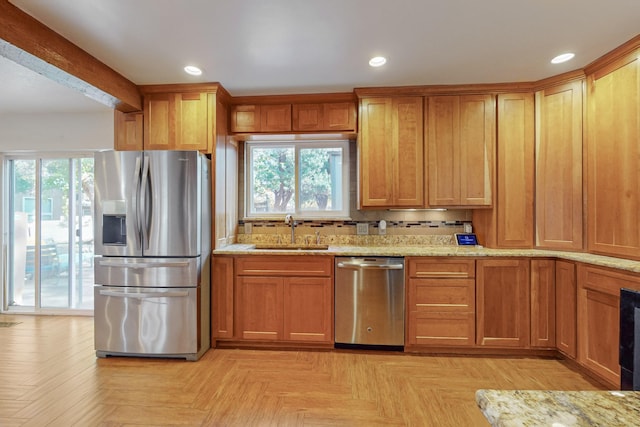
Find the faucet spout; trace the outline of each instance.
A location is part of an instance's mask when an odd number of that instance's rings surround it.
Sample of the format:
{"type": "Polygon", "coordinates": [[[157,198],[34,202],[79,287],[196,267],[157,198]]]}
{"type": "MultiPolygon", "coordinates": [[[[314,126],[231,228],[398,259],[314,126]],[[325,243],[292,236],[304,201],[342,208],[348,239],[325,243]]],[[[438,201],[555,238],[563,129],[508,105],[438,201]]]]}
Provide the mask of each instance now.
{"type": "Polygon", "coordinates": [[[291,226],[291,244],[295,244],[295,226],[297,225],[297,221],[295,221],[292,215],[288,214],[285,217],[285,224],[287,224],[291,226]]]}

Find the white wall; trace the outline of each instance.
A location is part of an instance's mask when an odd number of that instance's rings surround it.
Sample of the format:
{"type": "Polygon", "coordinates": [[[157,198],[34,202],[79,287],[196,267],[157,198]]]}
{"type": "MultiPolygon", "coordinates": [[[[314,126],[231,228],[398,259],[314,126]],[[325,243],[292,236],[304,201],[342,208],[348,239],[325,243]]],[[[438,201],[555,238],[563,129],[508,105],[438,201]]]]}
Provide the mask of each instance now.
{"type": "Polygon", "coordinates": [[[6,114],[0,115],[0,154],[19,151],[58,151],[81,150],[113,149],[114,135],[113,111],[105,108],[105,112],[89,113],[24,114],[6,114]]]}

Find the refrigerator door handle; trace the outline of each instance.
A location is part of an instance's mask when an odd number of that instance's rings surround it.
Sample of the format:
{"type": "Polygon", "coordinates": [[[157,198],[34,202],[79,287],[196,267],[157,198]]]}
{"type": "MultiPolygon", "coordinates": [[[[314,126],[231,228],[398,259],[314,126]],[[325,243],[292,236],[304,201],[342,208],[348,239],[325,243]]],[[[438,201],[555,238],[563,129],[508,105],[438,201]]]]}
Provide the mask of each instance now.
{"type": "Polygon", "coordinates": [[[143,252],[149,249],[149,234],[148,225],[149,217],[147,211],[147,194],[149,185],[148,181],[149,175],[149,156],[144,155],[143,167],[140,186],[141,190],[140,213],[141,218],[142,242],[143,252]]]}
{"type": "Polygon", "coordinates": [[[139,195],[141,168],[141,157],[137,156],[134,170],[132,187],[133,191],[132,199],[135,215],[134,221],[136,241],[137,247],[141,247],[142,243],[140,239],[141,219],[139,209],[139,195]]]}
{"type": "Polygon", "coordinates": [[[138,263],[131,263],[112,261],[107,261],[103,260],[98,262],[99,266],[108,267],[127,268],[132,269],[153,268],[176,267],[188,267],[191,263],[188,261],[183,261],[155,263],[146,263],[142,262],[138,263]]]}
{"type": "Polygon", "coordinates": [[[169,297],[187,297],[190,293],[187,291],[157,292],[138,292],[134,293],[128,292],[122,292],[106,290],[102,290],[98,293],[103,296],[126,298],[140,299],[162,297],[162,298],[169,297]]]}

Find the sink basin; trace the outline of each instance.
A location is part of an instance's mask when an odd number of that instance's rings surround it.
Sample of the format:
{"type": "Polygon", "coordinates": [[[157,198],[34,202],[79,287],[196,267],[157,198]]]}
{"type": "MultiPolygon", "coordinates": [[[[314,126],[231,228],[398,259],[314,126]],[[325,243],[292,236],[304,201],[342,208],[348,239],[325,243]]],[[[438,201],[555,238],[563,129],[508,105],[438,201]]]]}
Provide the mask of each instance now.
{"type": "Polygon", "coordinates": [[[255,244],[255,249],[266,250],[327,250],[329,245],[316,244],[255,244]]]}

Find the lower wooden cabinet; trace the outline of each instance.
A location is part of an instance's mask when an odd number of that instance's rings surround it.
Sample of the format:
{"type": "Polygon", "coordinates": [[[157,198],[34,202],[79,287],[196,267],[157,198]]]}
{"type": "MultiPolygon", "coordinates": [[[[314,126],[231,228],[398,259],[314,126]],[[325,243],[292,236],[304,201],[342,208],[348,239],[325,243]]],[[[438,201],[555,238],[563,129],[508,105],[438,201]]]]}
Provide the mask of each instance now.
{"type": "Polygon", "coordinates": [[[582,365],[598,376],[615,386],[619,386],[620,382],[619,349],[619,306],[620,288],[627,288],[640,290],[640,280],[639,276],[587,265],[578,265],[577,328],[578,349],[577,360],[582,365]]]}
{"type": "Polygon", "coordinates": [[[556,318],[555,313],[556,309],[555,304],[556,295],[555,288],[556,284],[555,277],[556,279],[555,267],[556,261],[552,259],[532,259],[530,262],[531,271],[530,294],[531,303],[530,322],[531,326],[530,333],[530,341],[531,347],[542,348],[554,348],[556,344],[556,318]]]}
{"type": "Polygon", "coordinates": [[[234,333],[233,338],[243,340],[324,343],[333,343],[333,258],[320,256],[259,256],[236,257],[235,264],[234,333]]]}
{"type": "Polygon", "coordinates": [[[572,262],[556,260],[555,277],[555,296],[556,342],[556,346],[558,350],[571,359],[575,359],[577,354],[576,326],[577,318],[577,296],[576,265],[572,262]]]}
{"type": "Polygon", "coordinates": [[[528,259],[485,259],[476,261],[476,297],[477,319],[476,342],[480,346],[514,347],[525,348],[529,347],[530,333],[530,293],[529,286],[530,268],[528,259]]]}
{"type": "Polygon", "coordinates": [[[407,328],[407,347],[420,346],[472,346],[475,342],[475,260],[448,258],[423,258],[408,258],[406,263],[409,276],[407,298],[408,305],[407,328]]]}

